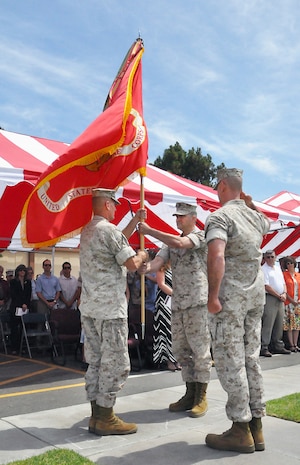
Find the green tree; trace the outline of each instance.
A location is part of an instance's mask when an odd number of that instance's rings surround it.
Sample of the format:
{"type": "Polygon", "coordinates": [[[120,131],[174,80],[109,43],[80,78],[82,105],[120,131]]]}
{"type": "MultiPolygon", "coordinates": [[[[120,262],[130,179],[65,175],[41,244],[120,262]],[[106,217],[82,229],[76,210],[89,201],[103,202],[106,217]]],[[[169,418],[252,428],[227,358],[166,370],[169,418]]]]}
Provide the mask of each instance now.
{"type": "Polygon", "coordinates": [[[192,148],[186,153],[177,141],[174,146],[171,146],[164,151],[163,157],[159,157],[153,162],[154,166],[202,184],[208,186],[212,187],[215,182],[218,169],[225,168],[224,162],[217,166],[214,165],[211,155],[208,154],[204,156],[201,152],[201,148],[192,148]]]}
{"type": "Polygon", "coordinates": [[[183,171],[183,167],[186,157],[186,153],[177,141],[174,146],[170,146],[169,148],[164,151],[163,157],[159,157],[155,160],[153,164],[157,167],[175,174],[182,176],[183,171]]]}

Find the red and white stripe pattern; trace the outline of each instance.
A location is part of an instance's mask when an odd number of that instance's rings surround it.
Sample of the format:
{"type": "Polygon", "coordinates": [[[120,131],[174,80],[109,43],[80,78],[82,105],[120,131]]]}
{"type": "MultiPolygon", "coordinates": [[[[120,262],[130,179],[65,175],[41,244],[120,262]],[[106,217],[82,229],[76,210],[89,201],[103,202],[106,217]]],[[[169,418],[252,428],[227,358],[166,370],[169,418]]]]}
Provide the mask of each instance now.
{"type": "Polygon", "coordinates": [[[269,205],[290,211],[295,213],[300,214],[300,195],[294,194],[290,192],[286,191],[283,191],[265,200],[264,203],[266,203],[269,205]]]}
{"type": "MultiPolygon", "coordinates": [[[[300,227],[298,226],[297,228],[293,228],[286,230],[282,231],[269,242],[270,246],[269,248],[275,250],[277,255],[282,256],[289,256],[300,257],[300,227]]],[[[282,191],[277,194],[263,201],[265,204],[271,206],[289,211],[296,215],[300,215],[300,195],[296,194],[286,191],[282,191]]]]}
{"type": "MultiPolygon", "coordinates": [[[[34,185],[42,172],[60,155],[64,152],[68,144],[51,140],[0,130],[0,209],[1,213],[0,234],[0,249],[23,250],[20,240],[20,218],[23,206],[34,185]]],[[[197,227],[203,229],[208,214],[219,207],[217,192],[211,188],[175,175],[152,166],[147,165],[147,175],[144,179],[145,205],[147,212],[147,221],[152,227],[171,233],[178,233],[174,215],[176,202],[184,202],[197,205],[197,227]]],[[[264,237],[263,250],[274,248],[279,256],[286,255],[291,246],[290,240],[293,236],[297,236],[295,226],[300,225],[300,211],[291,212],[268,203],[255,202],[271,220],[271,232],[264,237]]],[[[117,195],[121,202],[116,214],[115,223],[122,229],[130,219],[132,214],[140,207],[140,178],[134,178],[130,183],[118,190],[117,195]]],[[[60,242],[56,245],[66,247],[78,247],[79,237],[60,242]]],[[[145,247],[160,247],[161,243],[150,237],[146,237],[145,247]]],[[[131,239],[131,244],[135,247],[139,247],[138,233],[134,233],[131,239]]]]}

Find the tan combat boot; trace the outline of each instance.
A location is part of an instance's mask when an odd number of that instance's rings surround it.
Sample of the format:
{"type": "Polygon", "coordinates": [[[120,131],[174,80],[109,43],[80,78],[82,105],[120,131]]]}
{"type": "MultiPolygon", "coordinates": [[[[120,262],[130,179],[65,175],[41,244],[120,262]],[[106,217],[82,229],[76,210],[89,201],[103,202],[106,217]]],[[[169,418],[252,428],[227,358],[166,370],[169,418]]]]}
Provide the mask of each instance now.
{"type": "Polygon", "coordinates": [[[95,401],[91,401],[91,416],[89,420],[89,432],[91,433],[95,433],[96,415],[96,401],[94,400],[95,401]]]}
{"type": "Polygon", "coordinates": [[[257,451],[261,451],[265,450],[265,446],[262,428],[262,423],[261,418],[257,418],[253,417],[251,421],[249,423],[250,430],[252,434],[254,440],[255,446],[255,450],[257,451]]]}
{"type": "Polygon", "coordinates": [[[195,418],[199,417],[204,416],[207,411],[208,407],[206,397],[206,392],[208,384],[206,383],[198,383],[197,381],[195,391],[194,404],[192,409],[189,413],[189,416],[195,418]]]}
{"type": "Polygon", "coordinates": [[[186,385],[186,392],[184,396],[176,402],[169,405],[169,411],[174,412],[179,412],[189,410],[193,408],[195,395],[196,386],[196,382],[187,382],[186,385]]]}
{"type": "Polygon", "coordinates": [[[251,453],[255,451],[255,447],[253,438],[249,427],[249,423],[245,423],[233,422],[231,429],[219,435],[215,434],[208,434],[205,440],[207,445],[213,449],[233,451],[244,453],[251,453]]]}
{"type": "Polygon", "coordinates": [[[105,408],[100,406],[96,404],[94,407],[94,412],[96,420],[94,427],[94,433],[99,436],[114,435],[122,435],[135,433],[137,430],[137,425],[133,423],[127,423],[122,420],[117,416],[113,413],[113,408],[105,408]]]}

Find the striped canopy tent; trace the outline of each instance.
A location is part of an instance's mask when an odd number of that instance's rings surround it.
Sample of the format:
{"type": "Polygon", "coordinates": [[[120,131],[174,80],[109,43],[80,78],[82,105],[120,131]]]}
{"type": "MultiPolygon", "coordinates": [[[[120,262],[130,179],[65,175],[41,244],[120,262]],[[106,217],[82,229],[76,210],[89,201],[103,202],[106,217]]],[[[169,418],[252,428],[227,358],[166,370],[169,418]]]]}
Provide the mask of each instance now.
{"type": "MultiPolygon", "coordinates": [[[[283,231],[277,236],[275,235],[270,241],[270,249],[274,249],[277,255],[282,256],[289,256],[300,257],[300,226],[283,231]]],[[[286,191],[282,191],[263,201],[265,204],[277,208],[284,209],[297,215],[300,215],[300,195],[296,194],[286,191]]]]}
{"type": "MultiPolygon", "coordinates": [[[[159,169],[153,166],[147,166],[147,176],[144,181],[145,189],[145,204],[148,210],[148,217],[147,222],[154,227],[172,233],[178,232],[174,215],[176,202],[185,202],[197,205],[197,225],[199,229],[203,229],[208,214],[220,207],[218,200],[217,192],[211,188],[203,185],[183,178],[159,169]]],[[[295,230],[300,223],[300,214],[290,212],[264,203],[255,201],[255,205],[267,215],[271,222],[270,232],[265,236],[262,245],[263,251],[269,249],[275,237],[282,248],[282,255],[286,255],[284,243],[285,237],[295,230]]],[[[118,191],[122,204],[127,198],[136,209],[139,205],[139,179],[137,178],[118,191]]],[[[161,247],[160,242],[148,237],[147,240],[151,239],[156,246],[161,247]]],[[[127,220],[120,223],[123,227],[129,219],[128,213],[127,216],[122,218],[127,220]]],[[[139,238],[135,237],[136,245],[139,238]]]]}
{"type": "MultiPolygon", "coordinates": [[[[20,239],[20,219],[23,206],[28,196],[31,192],[41,173],[60,155],[65,151],[67,144],[61,142],[0,130],[0,208],[2,219],[0,225],[0,248],[11,250],[29,250],[22,247],[20,239]]],[[[208,214],[219,207],[217,193],[213,189],[162,170],[148,164],[147,169],[147,175],[144,179],[145,205],[147,212],[147,221],[150,226],[171,233],[178,233],[174,215],[176,202],[185,202],[197,205],[197,225],[199,229],[203,229],[208,214]]],[[[265,251],[276,237],[285,254],[285,248],[284,244],[285,234],[290,234],[300,223],[300,213],[295,213],[264,203],[254,202],[271,219],[271,232],[265,236],[262,246],[265,251]]],[[[125,186],[118,189],[117,196],[121,203],[116,212],[115,224],[122,229],[128,222],[140,205],[140,180],[138,176],[125,186]]],[[[78,247],[79,236],[56,243],[61,247],[78,247]]],[[[145,237],[145,248],[159,248],[162,244],[150,237],[145,237]]],[[[131,245],[135,248],[139,247],[139,238],[136,231],[130,239],[131,245]]]]}
{"type": "Polygon", "coordinates": [[[287,191],[282,191],[265,200],[264,199],[264,203],[293,212],[297,214],[300,214],[300,195],[295,194],[287,191]]]}

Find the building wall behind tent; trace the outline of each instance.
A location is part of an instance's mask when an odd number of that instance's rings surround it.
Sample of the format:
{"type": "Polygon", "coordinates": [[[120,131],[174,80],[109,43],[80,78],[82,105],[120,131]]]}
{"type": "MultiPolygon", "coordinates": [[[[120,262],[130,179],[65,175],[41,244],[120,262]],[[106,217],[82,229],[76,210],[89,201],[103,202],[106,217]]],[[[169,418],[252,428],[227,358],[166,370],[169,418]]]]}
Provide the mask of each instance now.
{"type": "Polygon", "coordinates": [[[62,250],[55,248],[54,256],[52,253],[52,249],[50,249],[32,252],[16,251],[2,251],[0,254],[0,265],[2,265],[4,269],[4,279],[6,270],[11,269],[15,270],[19,264],[23,264],[27,266],[32,266],[34,270],[34,275],[40,274],[43,272],[42,263],[45,259],[50,259],[52,263],[52,271],[55,276],[59,277],[63,262],[67,261],[71,263],[72,269],[71,274],[78,278],[80,269],[79,258],[79,250],[77,249],[62,250]]]}

